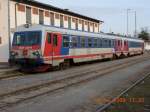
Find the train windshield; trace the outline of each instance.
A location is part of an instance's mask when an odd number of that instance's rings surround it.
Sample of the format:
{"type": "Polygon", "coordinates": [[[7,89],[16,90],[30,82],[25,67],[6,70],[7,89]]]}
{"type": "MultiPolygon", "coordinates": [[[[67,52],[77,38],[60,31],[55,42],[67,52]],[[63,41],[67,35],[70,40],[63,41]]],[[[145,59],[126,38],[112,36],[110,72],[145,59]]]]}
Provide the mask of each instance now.
{"type": "Polygon", "coordinates": [[[40,45],[41,43],[41,32],[39,31],[34,31],[30,32],[16,32],[14,35],[13,42],[13,46],[25,46],[40,45]]]}

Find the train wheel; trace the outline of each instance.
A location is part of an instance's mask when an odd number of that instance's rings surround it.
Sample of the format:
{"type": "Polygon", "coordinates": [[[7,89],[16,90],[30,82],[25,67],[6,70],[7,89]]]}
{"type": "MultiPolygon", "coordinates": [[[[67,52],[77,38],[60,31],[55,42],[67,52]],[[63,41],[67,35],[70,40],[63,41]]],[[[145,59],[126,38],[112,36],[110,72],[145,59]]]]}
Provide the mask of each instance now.
{"type": "Polygon", "coordinates": [[[66,69],[70,67],[70,61],[68,60],[66,60],[62,63],[60,63],[59,68],[61,70],[62,70],[66,69]]]}
{"type": "Polygon", "coordinates": [[[117,55],[113,54],[112,60],[116,60],[118,58],[117,55]]]}

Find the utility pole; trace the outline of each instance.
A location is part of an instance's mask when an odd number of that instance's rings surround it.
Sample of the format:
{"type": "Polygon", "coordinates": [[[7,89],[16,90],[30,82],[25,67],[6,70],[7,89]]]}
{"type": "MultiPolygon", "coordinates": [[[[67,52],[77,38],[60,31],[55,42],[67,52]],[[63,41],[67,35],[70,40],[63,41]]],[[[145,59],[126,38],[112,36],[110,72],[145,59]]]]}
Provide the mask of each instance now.
{"type": "Polygon", "coordinates": [[[135,37],[137,37],[137,14],[135,10],[135,37]]]}
{"type": "Polygon", "coordinates": [[[128,27],[129,19],[129,11],[132,9],[127,9],[127,37],[129,34],[129,25],[128,27]]]}

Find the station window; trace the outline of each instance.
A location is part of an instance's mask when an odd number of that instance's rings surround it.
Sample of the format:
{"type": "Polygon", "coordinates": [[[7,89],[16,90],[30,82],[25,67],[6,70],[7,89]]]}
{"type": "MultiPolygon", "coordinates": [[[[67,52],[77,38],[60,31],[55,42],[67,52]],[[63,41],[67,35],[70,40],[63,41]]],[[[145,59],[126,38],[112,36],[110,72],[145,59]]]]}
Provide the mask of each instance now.
{"type": "Polygon", "coordinates": [[[80,24],[82,24],[82,20],[80,18],[79,23],[80,24]]]}
{"type": "Polygon", "coordinates": [[[51,12],[50,15],[50,22],[53,27],[54,25],[54,13],[51,12]]]}
{"type": "Polygon", "coordinates": [[[25,12],[25,5],[19,4],[18,5],[18,11],[25,12]]]}
{"type": "Polygon", "coordinates": [[[38,15],[38,9],[36,8],[32,8],[32,10],[33,14],[38,15]]]}
{"type": "Polygon", "coordinates": [[[49,11],[45,11],[45,17],[50,17],[50,15],[49,11]]]}
{"type": "Polygon", "coordinates": [[[88,32],[90,32],[90,23],[88,21],[88,32]]]}
{"type": "Polygon", "coordinates": [[[82,20],[82,31],[84,31],[84,20],[82,20]]]}
{"type": "Polygon", "coordinates": [[[72,22],[74,22],[75,24],[76,19],[74,18],[72,18],[72,22]]]}
{"type": "Polygon", "coordinates": [[[84,48],[85,46],[85,37],[81,37],[80,40],[81,44],[81,48],[84,48]]]}
{"type": "Polygon", "coordinates": [[[64,20],[67,21],[68,21],[68,16],[64,16],[64,20]]]}
{"type": "Polygon", "coordinates": [[[31,16],[31,7],[26,7],[26,23],[27,23],[31,24],[32,23],[31,16]]]}
{"type": "Polygon", "coordinates": [[[84,24],[87,25],[88,25],[88,22],[86,20],[84,24]]]}
{"type": "Polygon", "coordinates": [[[68,28],[71,29],[71,17],[68,17],[68,28]]]}
{"type": "Polygon", "coordinates": [[[95,28],[96,27],[99,25],[95,24],[95,28]]]}
{"type": "Polygon", "coordinates": [[[44,24],[44,11],[43,10],[39,10],[39,24],[44,24]]]}
{"type": "Polygon", "coordinates": [[[59,14],[55,14],[55,18],[58,19],[60,19],[60,15],[59,14]]]}
{"type": "Polygon", "coordinates": [[[63,47],[69,47],[69,37],[67,36],[63,36],[63,47]]]}
{"type": "Polygon", "coordinates": [[[60,27],[64,27],[64,19],[63,21],[64,16],[62,15],[60,15],[60,27]]]}
{"type": "Polygon", "coordinates": [[[88,47],[92,47],[92,38],[88,38],[88,47]]]}
{"type": "Polygon", "coordinates": [[[93,32],[95,32],[95,24],[93,22],[93,32]]]}
{"type": "Polygon", "coordinates": [[[76,18],[75,23],[76,30],[78,30],[78,18],[77,20],[76,18]]]}

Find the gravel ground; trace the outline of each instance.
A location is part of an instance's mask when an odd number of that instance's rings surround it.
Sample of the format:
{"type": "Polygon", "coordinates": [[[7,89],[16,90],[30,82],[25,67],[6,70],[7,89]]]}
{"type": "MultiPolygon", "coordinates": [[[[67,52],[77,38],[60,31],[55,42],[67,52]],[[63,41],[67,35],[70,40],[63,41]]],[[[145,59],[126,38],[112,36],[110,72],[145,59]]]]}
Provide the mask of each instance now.
{"type": "Polygon", "coordinates": [[[121,98],[117,99],[115,103],[109,108],[104,112],[125,112],[123,111],[130,112],[150,112],[150,74],[148,78],[147,78],[139,84],[136,86],[130,91],[125,94],[126,95],[121,96],[121,98]]]}
{"type": "MultiPolygon", "coordinates": [[[[136,80],[142,77],[145,73],[150,72],[149,67],[150,69],[150,60],[146,61],[144,61],[138,64],[110,73],[95,80],[89,82],[83,83],[79,85],[71,87],[61,90],[57,91],[57,92],[41,96],[25,102],[19,104],[9,108],[5,108],[4,110],[1,110],[1,112],[91,112],[95,111],[97,107],[104,104],[106,102],[102,102],[99,100],[104,99],[108,99],[113,97],[117,95],[121,91],[129,86],[136,80]]],[[[102,66],[106,64],[107,63],[99,64],[102,66]]],[[[74,69],[79,69],[79,67],[77,68],[71,68],[74,69]]],[[[106,62],[109,63],[115,63],[113,62],[106,62]]],[[[55,73],[53,74],[57,73],[59,72],[53,72],[55,73]]],[[[86,69],[86,66],[82,67],[84,68],[85,67],[86,69]]],[[[117,60],[120,61],[122,60],[117,60]]]]}

